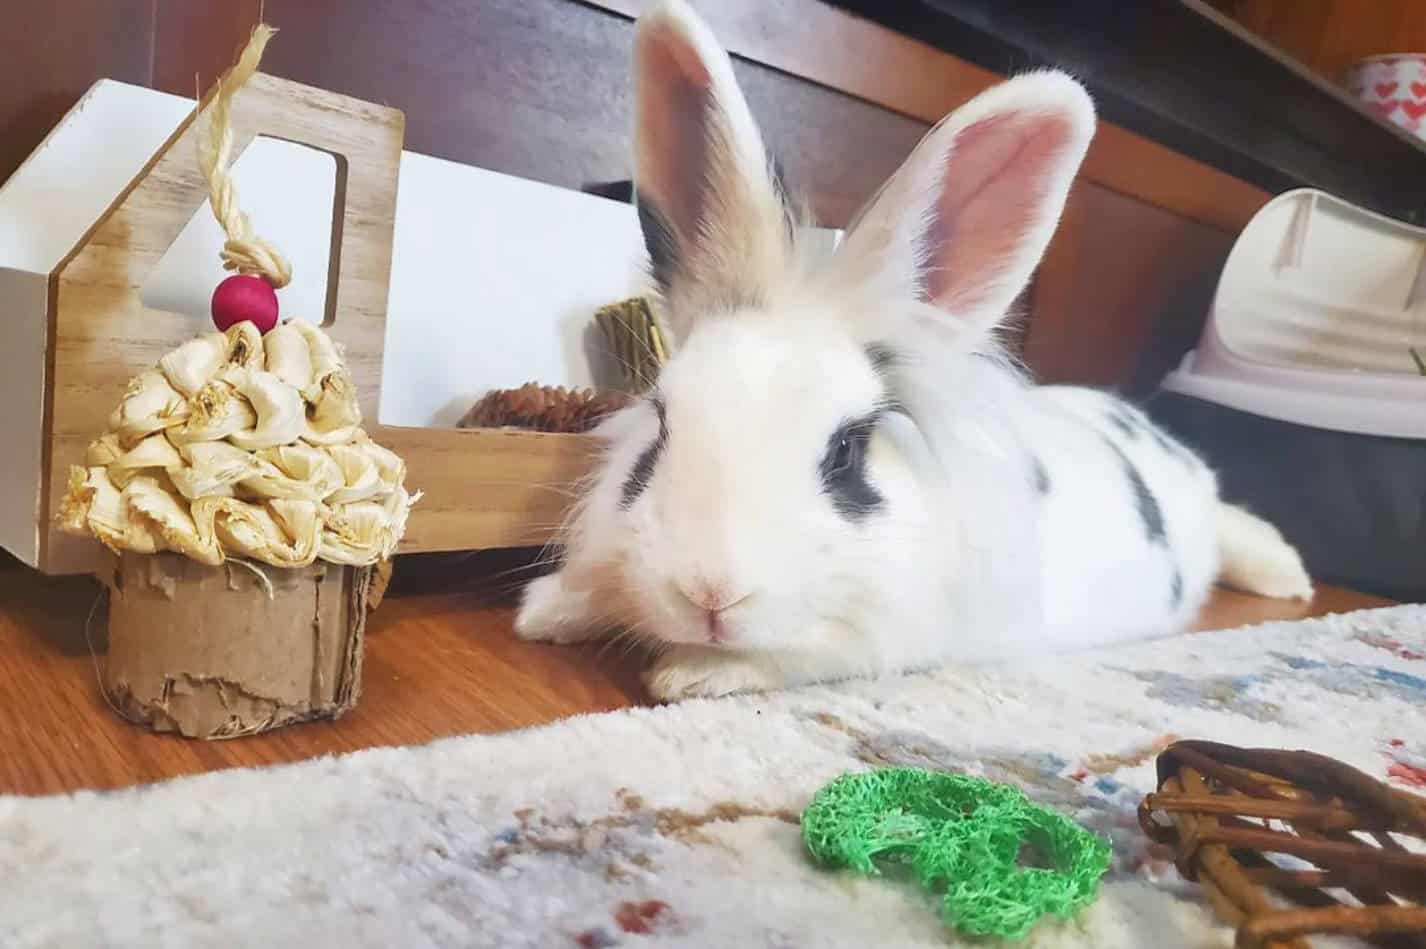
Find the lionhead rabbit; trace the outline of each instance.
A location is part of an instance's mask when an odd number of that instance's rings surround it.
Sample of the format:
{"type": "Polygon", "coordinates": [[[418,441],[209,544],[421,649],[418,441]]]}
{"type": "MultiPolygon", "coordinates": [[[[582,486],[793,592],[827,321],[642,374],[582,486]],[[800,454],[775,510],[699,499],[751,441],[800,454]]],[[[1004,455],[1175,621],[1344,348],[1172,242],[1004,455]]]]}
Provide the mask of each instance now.
{"type": "Polygon", "coordinates": [[[1265,596],[1306,597],[1312,591],[1298,555],[1271,526],[1219,501],[1215,473],[1126,403],[1090,389],[1032,386],[1002,355],[993,334],[1046,248],[1094,129],[1094,107],[1083,88],[1063,73],[1033,72],[989,89],[937,124],[855,220],[832,255],[801,250],[800,229],[724,52],[684,2],[667,2],[640,19],[635,45],[637,203],[651,267],[676,349],[649,397],[608,419],[597,432],[607,454],[565,531],[563,567],[527,586],[516,626],[521,637],[567,642],[624,630],[660,647],[645,681],[656,698],[722,694],[931,665],[1084,647],[1178,631],[1192,620],[1216,577],[1265,596]]]}

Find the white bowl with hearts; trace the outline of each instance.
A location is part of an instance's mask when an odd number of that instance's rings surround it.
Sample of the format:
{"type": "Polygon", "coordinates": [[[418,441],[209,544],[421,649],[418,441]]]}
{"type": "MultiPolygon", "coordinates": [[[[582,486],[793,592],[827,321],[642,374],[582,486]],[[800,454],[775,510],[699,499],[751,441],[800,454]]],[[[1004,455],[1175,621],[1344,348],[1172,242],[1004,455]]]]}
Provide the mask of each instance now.
{"type": "Polygon", "coordinates": [[[1405,53],[1375,56],[1359,61],[1350,68],[1346,76],[1347,87],[1370,111],[1385,118],[1421,138],[1426,139],[1426,54],[1405,53]]]}

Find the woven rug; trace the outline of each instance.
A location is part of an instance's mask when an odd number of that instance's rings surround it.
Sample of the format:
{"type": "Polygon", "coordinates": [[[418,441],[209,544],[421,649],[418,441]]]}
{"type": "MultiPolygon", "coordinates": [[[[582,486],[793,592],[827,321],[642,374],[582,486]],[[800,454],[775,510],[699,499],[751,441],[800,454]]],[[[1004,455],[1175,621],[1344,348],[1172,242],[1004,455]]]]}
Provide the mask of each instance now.
{"type": "Polygon", "coordinates": [[[910,883],[824,872],[807,863],[796,818],[817,787],[845,771],[889,764],[961,770],[1012,783],[1113,839],[1115,860],[1098,900],[1074,921],[1042,923],[1026,945],[1162,948],[1231,946],[1231,934],[1214,924],[1194,886],[1178,879],[1165,855],[1147,847],[1135,824],[1135,805],[1153,783],[1153,755],[1174,736],[1317,750],[1408,788],[1426,785],[1426,606],[1397,608],[1167,640],[1001,668],[967,669],[575,719],[533,731],[374,751],[265,770],[219,772],[133,791],[38,799],[0,798],[0,947],[98,946],[706,947],[947,946],[956,940],[939,920],[935,900],[910,883]]]}

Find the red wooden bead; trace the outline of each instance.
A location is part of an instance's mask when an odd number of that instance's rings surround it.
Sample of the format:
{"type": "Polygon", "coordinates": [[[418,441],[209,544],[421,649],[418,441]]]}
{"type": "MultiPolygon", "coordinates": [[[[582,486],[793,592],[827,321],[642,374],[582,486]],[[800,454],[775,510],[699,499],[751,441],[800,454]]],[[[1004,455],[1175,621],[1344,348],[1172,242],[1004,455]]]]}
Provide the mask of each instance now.
{"type": "Polygon", "coordinates": [[[277,326],[279,311],[278,301],[275,290],[265,278],[255,275],[235,275],[225,278],[215,289],[211,302],[212,320],[219,330],[225,332],[232,326],[243,321],[252,322],[262,334],[277,326]]]}

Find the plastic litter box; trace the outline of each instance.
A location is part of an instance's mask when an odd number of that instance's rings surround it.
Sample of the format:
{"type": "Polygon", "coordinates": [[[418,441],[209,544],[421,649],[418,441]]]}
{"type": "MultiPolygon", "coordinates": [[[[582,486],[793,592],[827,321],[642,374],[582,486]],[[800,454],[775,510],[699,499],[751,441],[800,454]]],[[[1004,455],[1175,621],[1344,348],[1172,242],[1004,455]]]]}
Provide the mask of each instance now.
{"type": "Polygon", "coordinates": [[[1163,382],[1150,407],[1155,418],[1203,453],[1219,472],[1226,497],[1272,520],[1300,550],[1315,579],[1407,600],[1426,600],[1426,381],[1412,350],[1426,360],[1426,231],[1370,212],[1322,192],[1306,189],[1284,193],[1267,204],[1244,229],[1225,264],[1199,344],[1163,382]]]}

